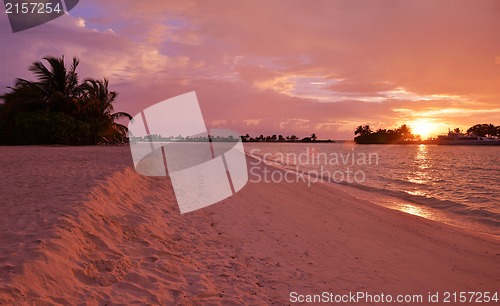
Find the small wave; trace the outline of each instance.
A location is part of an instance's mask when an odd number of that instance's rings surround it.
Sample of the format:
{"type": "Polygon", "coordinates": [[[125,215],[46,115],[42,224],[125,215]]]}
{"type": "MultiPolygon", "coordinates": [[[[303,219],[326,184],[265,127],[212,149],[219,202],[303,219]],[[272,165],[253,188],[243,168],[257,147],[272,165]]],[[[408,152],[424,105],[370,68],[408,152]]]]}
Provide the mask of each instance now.
{"type": "Polygon", "coordinates": [[[365,185],[343,183],[343,185],[348,185],[364,191],[373,192],[400,199],[411,203],[454,214],[471,218],[475,221],[491,226],[496,226],[500,227],[500,215],[496,213],[486,209],[473,208],[468,205],[450,200],[441,199],[428,195],[411,194],[404,191],[389,190],[365,185]]]}
{"type": "Polygon", "coordinates": [[[413,186],[418,187],[422,185],[422,183],[418,183],[407,180],[396,178],[392,178],[381,176],[380,175],[380,180],[383,181],[391,183],[394,183],[398,185],[413,186]]]}

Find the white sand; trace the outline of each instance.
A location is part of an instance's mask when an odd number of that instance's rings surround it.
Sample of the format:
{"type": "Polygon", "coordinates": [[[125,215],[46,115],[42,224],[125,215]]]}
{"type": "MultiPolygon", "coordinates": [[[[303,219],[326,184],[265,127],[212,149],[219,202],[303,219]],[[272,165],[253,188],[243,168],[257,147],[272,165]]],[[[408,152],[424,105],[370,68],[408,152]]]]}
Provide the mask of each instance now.
{"type": "Polygon", "coordinates": [[[426,294],[430,291],[499,291],[500,248],[498,239],[470,233],[438,223],[370,204],[355,198],[333,186],[316,184],[309,188],[304,184],[249,184],[238,194],[206,209],[185,215],[179,214],[168,179],[141,177],[128,167],[131,163],[127,147],[58,148],[37,147],[33,148],[0,148],[2,176],[0,186],[2,195],[0,224],[0,303],[73,304],[85,302],[91,305],[144,303],[149,304],[170,304],[175,303],[250,304],[289,303],[289,292],[294,291],[305,294],[332,292],[367,291],[373,293],[407,294],[412,293],[426,294]],[[107,184],[90,189],[107,176],[107,184]]]}

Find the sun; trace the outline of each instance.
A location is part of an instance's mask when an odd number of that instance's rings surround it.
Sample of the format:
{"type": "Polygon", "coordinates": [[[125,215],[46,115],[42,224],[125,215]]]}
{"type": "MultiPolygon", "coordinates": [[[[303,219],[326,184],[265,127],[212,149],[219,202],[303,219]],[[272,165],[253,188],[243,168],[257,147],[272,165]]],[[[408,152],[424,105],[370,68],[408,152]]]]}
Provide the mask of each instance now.
{"type": "Polygon", "coordinates": [[[423,139],[427,139],[434,134],[435,134],[438,128],[438,124],[430,122],[429,120],[424,119],[420,119],[411,123],[410,125],[413,134],[418,135],[423,139]]]}

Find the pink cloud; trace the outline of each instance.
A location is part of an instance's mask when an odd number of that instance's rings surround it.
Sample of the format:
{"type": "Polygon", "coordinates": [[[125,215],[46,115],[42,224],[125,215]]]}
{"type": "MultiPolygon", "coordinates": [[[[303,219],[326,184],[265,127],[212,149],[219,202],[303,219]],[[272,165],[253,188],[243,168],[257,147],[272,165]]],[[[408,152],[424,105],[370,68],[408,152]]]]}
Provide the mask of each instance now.
{"type": "MultiPolygon", "coordinates": [[[[484,121],[499,124],[500,76],[498,51],[500,30],[499,7],[496,1],[482,1],[481,5],[468,1],[382,1],[374,2],[316,1],[308,3],[301,1],[149,1],[115,0],[103,1],[90,0],[82,3],[69,16],[24,33],[1,32],[2,41],[8,41],[0,51],[3,72],[0,78],[1,87],[10,86],[15,77],[29,77],[26,69],[32,61],[49,54],[81,57],[81,75],[106,76],[111,80],[112,87],[121,93],[117,108],[133,113],[166,98],[192,90],[197,91],[206,119],[219,125],[223,122],[245,133],[279,133],[307,135],[313,132],[324,138],[351,138],[354,125],[368,123],[389,127],[425,114],[433,119],[464,127],[484,121]],[[443,112],[430,113],[432,109],[464,110],[463,114],[454,118],[443,112]],[[466,110],[488,110],[492,112],[466,112],[466,110]],[[87,13],[85,8],[92,8],[99,13],[87,13]]],[[[9,28],[4,15],[0,20],[1,28],[9,28]]]]}

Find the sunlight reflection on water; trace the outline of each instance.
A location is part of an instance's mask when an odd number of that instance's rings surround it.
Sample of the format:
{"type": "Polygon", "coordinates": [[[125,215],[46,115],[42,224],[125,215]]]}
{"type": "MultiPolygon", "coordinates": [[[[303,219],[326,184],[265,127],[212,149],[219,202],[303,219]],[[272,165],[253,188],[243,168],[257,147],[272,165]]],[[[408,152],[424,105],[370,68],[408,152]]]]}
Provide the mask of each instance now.
{"type": "MultiPolygon", "coordinates": [[[[245,144],[245,149],[249,152],[253,149],[258,149],[260,153],[269,152],[273,154],[282,152],[298,154],[307,152],[334,154],[378,154],[377,164],[361,165],[350,163],[335,165],[301,164],[295,165],[301,170],[316,170],[321,166],[330,171],[349,169],[353,171],[362,170],[366,175],[366,180],[361,184],[347,184],[363,191],[373,192],[370,197],[374,199],[388,196],[400,200],[386,202],[384,206],[389,205],[395,209],[434,220],[471,223],[479,223],[480,228],[493,233],[500,233],[500,154],[499,147],[453,146],[423,145],[357,145],[352,142],[326,144],[252,143],[245,144]]],[[[291,166],[285,162],[282,166],[291,166]]]]}
{"type": "Polygon", "coordinates": [[[404,212],[410,214],[418,216],[429,219],[435,219],[433,214],[429,211],[417,206],[409,204],[404,203],[402,204],[396,204],[396,209],[404,212]]]}

